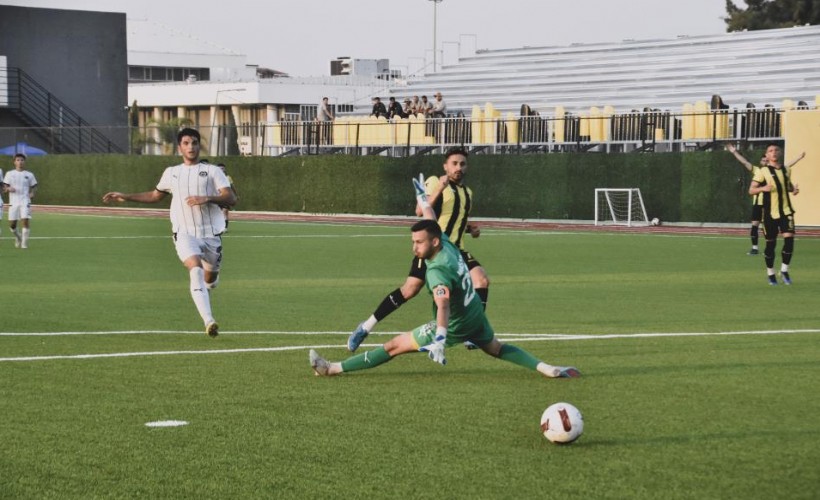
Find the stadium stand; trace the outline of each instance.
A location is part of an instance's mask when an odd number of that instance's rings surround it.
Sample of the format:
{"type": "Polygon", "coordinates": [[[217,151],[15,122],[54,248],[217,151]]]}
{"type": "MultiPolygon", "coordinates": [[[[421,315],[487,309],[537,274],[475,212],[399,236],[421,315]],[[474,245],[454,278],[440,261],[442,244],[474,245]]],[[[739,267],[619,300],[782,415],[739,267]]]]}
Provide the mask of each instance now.
{"type": "MultiPolygon", "coordinates": [[[[480,51],[436,72],[390,90],[396,96],[436,94],[440,89],[448,98],[448,115],[443,120],[420,116],[390,121],[359,115],[339,116],[334,127],[334,144],[339,150],[392,155],[425,154],[450,145],[469,145],[474,152],[598,151],[663,151],[713,148],[728,140],[767,142],[783,138],[784,110],[807,109],[820,106],[820,25],[662,40],[629,41],[604,44],[578,44],[565,47],[533,47],[480,51]]],[[[290,125],[274,126],[275,144],[286,154],[305,148],[305,134],[295,133],[290,125]]]]}
{"type": "Polygon", "coordinates": [[[707,100],[717,94],[732,107],[742,107],[749,101],[758,106],[780,106],[783,99],[816,101],[820,82],[820,25],[660,40],[624,41],[619,43],[575,44],[564,47],[531,47],[480,51],[419,80],[409,82],[407,87],[394,89],[396,95],[444,93],[447,97],[449,110],[470,113],[474,106],[485,106],[489,101],[497,112],[519,112],[525,102],[533,112],[553,114],[557,106],[572,114],[588,113],[591,107],[611,106],[620,113],[650,107],[678,112],[688,103],[707,100]]]}

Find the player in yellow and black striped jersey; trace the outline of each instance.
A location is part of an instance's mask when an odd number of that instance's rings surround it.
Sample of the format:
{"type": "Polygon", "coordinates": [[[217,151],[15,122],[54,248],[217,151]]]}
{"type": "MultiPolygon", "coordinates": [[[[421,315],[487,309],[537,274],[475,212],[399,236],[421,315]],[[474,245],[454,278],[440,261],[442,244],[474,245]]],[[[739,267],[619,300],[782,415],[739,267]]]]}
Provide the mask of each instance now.
{"type": "MultiPolygon", "coordinates": [[[[468,222],[473,203],[472,191],[462,183],[468,167],[468,152],[459,148],[447,151],[443,167],[446,174],[440,177],[430,177],[425,184],[429,202],[438,217],[437,221],[443,232],[447,234],[451,242],[458,247],[464,260],[468,267],[475,290],[485,309],[488,297],[489,278],[480,263],[468,252],[464,249],[464,234],[469,234],[475,238],[480,237],[480,229],[476,224],[468,222]]],[[[414,258],[408,275],[403,285],[387,295],[368,319],[361,323],[348,339],[348,349],[354,351],[375,326],[380,321],[418,294],[423,287],[426,270],[423,259],[414,258]]],[[[417,215],[421,215],[419,207],[416,208],[417,215]]]]}
{"type": "Polygon", "coordinates": [[[791,194],[797,195],[799,191],[798,186],[792,183],[789,177],[789,168],[781,165],[781,147],[776,144],[768,144],[766,151],[766,166],[760,168],[754,176],[749,189],[751,195],[763,194],[763,229],[766,242],[764,253],[769,285],[778,285],[774,268],[775,253],[778,233],[783,235],[784,243],[781,255],[781,278],[784,284],[788,285],[792,283],[789,273],[789,267],[793,253],[795,228],[794,219],[794,209],[791,202],[791,194]]]}
{"type": "MultiPolygon", "coordinates": [[[[746,254],[751,255],[759,255],[759,249],[758,243],[759,237],[759,227],[763,214],[763,197],[762,193],[752,197],[753,206],[752,211],[750,235],[752,244],[752,249],[746,254]]],[[[726,146],[727,150],[732,153],[737,160],[751,173],[753,178],[758,173],[759,169],[767,163],[766,157],[761,158],[760,166],[754,165],[741,155],[731,143],[726,146]]],[[[805,155],[805,151],[787,166],[789,168],[801,160],[805,155]]]]}

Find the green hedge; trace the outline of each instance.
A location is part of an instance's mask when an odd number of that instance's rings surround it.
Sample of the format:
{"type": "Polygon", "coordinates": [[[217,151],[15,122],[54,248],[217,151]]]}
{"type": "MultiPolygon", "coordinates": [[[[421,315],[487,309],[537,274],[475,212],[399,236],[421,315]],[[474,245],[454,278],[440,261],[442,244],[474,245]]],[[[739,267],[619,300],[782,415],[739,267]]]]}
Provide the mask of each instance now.
{"type": "MultiPolygon", "coordinates": [[[[726,151],[710,152],[634,154],[567,153],[539,155],[476,155],[470,158],[469,184],[477,195],[473,215],[483,217],[589,220],[594,218],[594,189],[598,187],[637,187],[641,189],[649,216],[672,222],[745,222],[749,215],[748,187],[751,176],[726,151]]],[[[240,194],[239,210],[400,215],[412,215],[414,204],[410,179],[421,172],[427,175],[442,175],[443,156],[400,158],[335,155],[281,158],[255,157],[210,158],[212,162],[225,162],[240,194]]],[[[102,194],[111,190],[130,192],[147,191],[154,187],[165,167],[179,161],[174,157],[98,155],[53,155],[28,159],[29,166],[39,180],[37,203],[69,205],[99,205],[102,194]]],[[[747,157],[756,159],[758,152],[749,152],[747,157]]]]}

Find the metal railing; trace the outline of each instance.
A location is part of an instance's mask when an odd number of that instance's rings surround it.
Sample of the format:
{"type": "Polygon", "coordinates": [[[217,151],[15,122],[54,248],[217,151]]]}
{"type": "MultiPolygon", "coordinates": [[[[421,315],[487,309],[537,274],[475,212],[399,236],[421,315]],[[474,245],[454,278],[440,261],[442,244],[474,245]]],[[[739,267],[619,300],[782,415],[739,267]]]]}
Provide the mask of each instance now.
{"type": "MultiPolygon", "coordinates": [[[[560,117],[512,116],[476,120],[463,116],[440,118],[418,118],[391,120],[349,116],[326,122],[290,120],[271,123],[244,123],[237,126],[220,125],[198,127],[202,137],[203,155],[218,156],[234,155],[265,156],[332,154],[406,156],[443,152],[453,146],[465,147],[473,152],[518,154],[581,151],[619,152],[704,150],[728,142],[762,143],[782,139],[783,111],[775,108],[758,109],[722,109],[711,111],[674,113],[656,110],[593,116],[569,114],[560,117]]],[[[156,126],[147,125],[133,128],[119,127],[101,128],[112,135],[125,134],[132,138],[132,153],[151,155],[176,155],[176,144],[157,143],[156,126]]],[[[30,134],[50,138],[85,137],[91,134],[91,127],[52,127],[0,128],[0,144],[30,134]]],[[[122,153],[111,148],[101,152],[122,153]]],[[[80,152],[92,152],[81,147],[80,152]]]]}
{"type": "Polygon", "coordinates": [[[442,118],[419,118],[389,120],[366,117],[343,117],[333,122],[290,121],[266,124],[245,140],[254,143],[254,154],[273,155],[338,153],[402,156],[442,151],[448,147],[459,146],[492,153],[558,152],[565,151],[637,151],[705,149],[724,142],[764,142],[782,139],[782,110],[773,108],[758,109],[673,112],[656,110],[593,116],[568,114],[560,117],[512,116],[476,120],[461,116],[442,118]]]}
{"type": "Polygon", "coordinates": [[[125,152],[96,127],[92,126],[79,115],[29,75],[19,68],[0,68],[0,107],[10,111],[29,127],[27,129],[39,137],[38,144],[44,145],[46,150],[51,153],[121,153],[125,152]]]}

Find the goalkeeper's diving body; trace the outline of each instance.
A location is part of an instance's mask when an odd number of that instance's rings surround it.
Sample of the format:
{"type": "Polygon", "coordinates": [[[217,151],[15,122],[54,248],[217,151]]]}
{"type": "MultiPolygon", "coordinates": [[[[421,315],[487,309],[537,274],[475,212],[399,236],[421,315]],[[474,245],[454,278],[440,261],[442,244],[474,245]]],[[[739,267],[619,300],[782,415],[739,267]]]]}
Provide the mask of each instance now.
{"type": "Polygon", "coordinates": [[[511,344],[503,344],[497,340],[474,288],[466,263],[457,247],[453,245],[436,221],[435,213],[428,202],[423,183],[419,180],[413,179],[417,197],[424,219],[411,226],[413,252],[416,257],[423,259],[426,265],[425,283],[433,298],[435,319],[411,331],[397,335],[380,347],[352,356],[341,362],[328,362],[314,350],[310,350],[310,363],[316,375],[325,376],[337,375],[341,373],[373,368],[389,361],[398,355],[422,351],[428,352],[430,358],[437,363],[446,364],[445,348],[466,341],[470,341],[491,356],[537,371],[550,378],[571,378],[581,376],[577,368],[553,366],[540,361],[531,354],[511,344]]]}
{"type": "MultiPolygon", "coordinates": [[[[424,183],[424,189],[442,232],[447,235],[451,243],[458,248],[468,268],[475,292],[480,298],[482,306],[486,309],[490,281],[483,267],[464,247],[465,232],[474,238],[480,237],[480,229],[476,224],[468,221],[473,203],[472,190],[463,183],[468,167],[467,161],[468,153],[462,148],[454,148],[447,151],[443,166],[445,174],[440,177],[431,176],[424,183]]],[[[348,338],[348,349],[353,353],[379,322],[418,294],[424,288],[425,266],[424,259],[414,255],[408,275],[403,285],[386,295],[369,318],[358,325],[348,338]]],[[[421,208],[416,206],[416,215],[422,216],[421,208]]]]}

